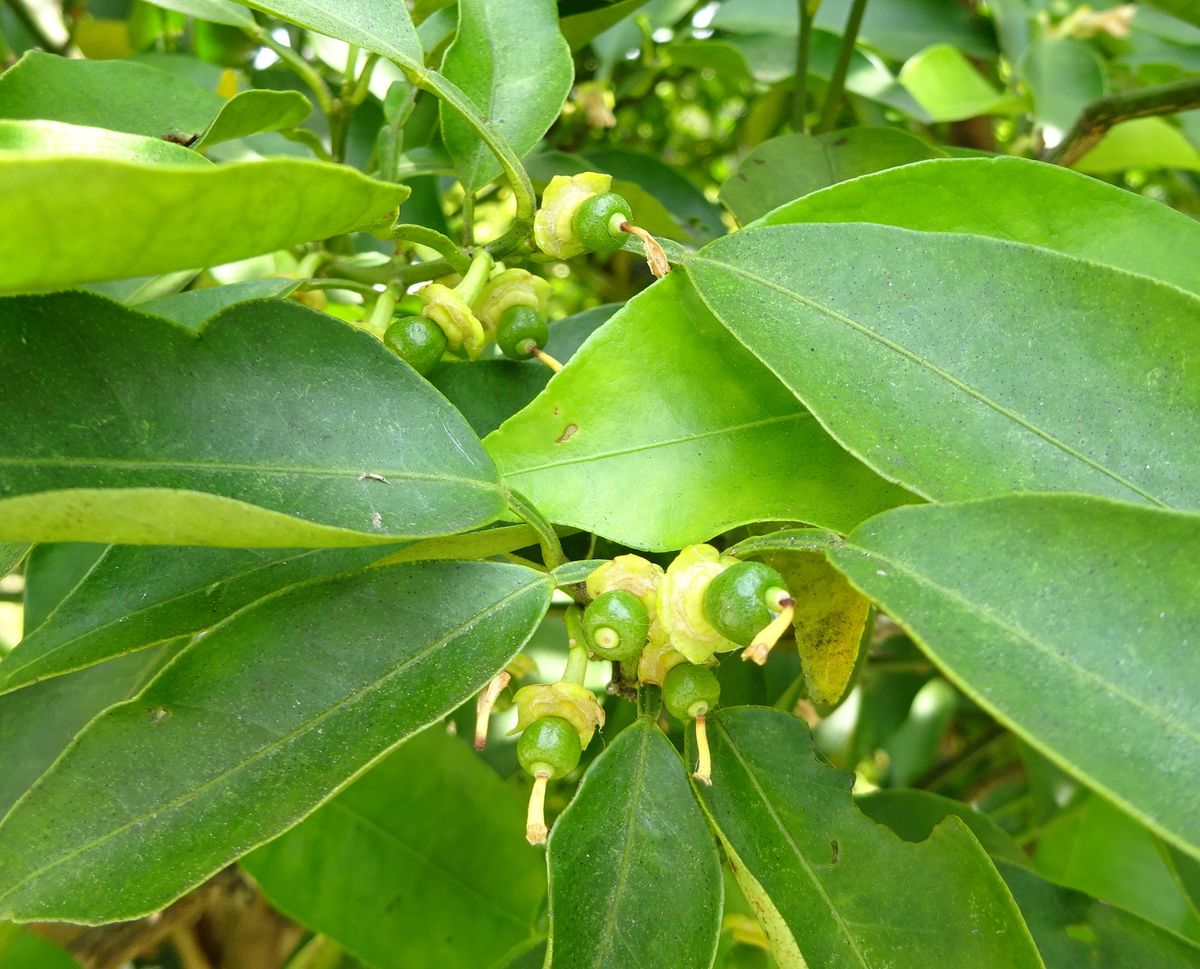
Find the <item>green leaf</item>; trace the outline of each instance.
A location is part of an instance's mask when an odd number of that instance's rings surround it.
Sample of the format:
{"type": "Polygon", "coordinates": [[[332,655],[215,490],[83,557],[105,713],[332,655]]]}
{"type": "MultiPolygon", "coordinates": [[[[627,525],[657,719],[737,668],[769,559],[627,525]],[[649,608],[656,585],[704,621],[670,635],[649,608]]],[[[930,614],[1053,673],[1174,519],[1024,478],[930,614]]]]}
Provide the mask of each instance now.
{"type": "Polygon", "coordinates": [[[560,0],[558,11],[561,18],[560,28],[572,51],[576,51],[587,45],[593,38],[628,17],[646,4],[647,0],[566,0],[560,0]]]}
{"type": "Polygon", "coordinates": [[[256,25],[252,15],[243,7],[229,0],[151,0],[153,5],[210,22],[236,27],[253,29],[256,25]]]}
{"type": "MultiPolygon", "coordinates": [[[[496,132],[508,141],[518,156],[532,149],[558,117],[574,79],[574,66],[568,46],[560,33],[554,0],[459,0],[459,29],[443,60],[442,72],[478,106],[480,114],[491,122],[496,132]]],[[[468,123],[445,103],[441,104],[441,121],[444,139],[459,175],[468,190],[478,190],[500,174],[502,166],[468,123]]]]}
{"type": "Polygon", "coordinates": [[[354,545],[462,531],[493,520],[506,506],[495,470],[462,419],[440,396],[370,335],[293,303],[245,303],[219,314],[198,333],[89,294],[0,299],[0,386],[4,386],[7,421],[0,443],[0,540],[220,545],[226,547],[354,545]]]}
{"type": "Polygon", "coordinates": [[[779,711],[738,707],[707,718],[713,761],[713,785],[695,785],[726,848],[740,885],[758,910],[776,959],[783,969],[854,967],[1004,966],[1008,969],[1042,969],[1042,963],[1005,886],[969,829],[957,818],[948,819],[921,845],[909,844],[862,816],[852,805],[850,776],[818,761],[805,723],[779,711]],[[903,891],[881,872],[903,876],[903,891]]]}
{"type": "Polygon", "coordinates": [[[1160,118],[1142,118],[1124,122],[1111,128],[1096,146],[1073,165],[1081,172],[1099,175],[1117,172],[1130,168],[1173,168],[1200,172],[1200,150],[1190,142],[1181,130],[1160,118]]]}
{"type": "Polygon", "coordinates": [[[17,229],[0,234],[0,292],[61,288],[80,283],[216,265],[338,234],[389,219],[409,192],[406,187],[374,181],[347,167],[295,158],[280,158],[223,165],[194,164],[152,164],[86,156],[79,147],[70,155],[28,158],[0,150],[0,207],[17,229]]]}
{"type": "Polygon", "coordinates": [[[108,549],[106,545],[85,543],[49,543],[34,546],[26,564],[23,608],[24,614],[24,633],[28,637],[72,591],[86,576],[108,549]]]}
{"type": "Polygon", "coordinates": [[[207,320],[222,311],[236,304],[252,300],[283,297],[291,294],[300,284],[301,280],[272,277],[218,286],[212,286],[156,298],[138,304],[138,311],[163,317],[194,331],[200,331],[207,320]]]}
{"type": "Polygon", "coordinates": [[[770,519],[810,521],[842,531],[877,511],[912,499],[876,477],[831,441],[813,419],[718,327],[697,328],[680,303],[688,282],[676,271],[631,300],[592,337],[538,398],[486,439],[485,445],[509,482],[554,522],[576,526],[635,547],[662,551],[705,539],[738,524],[770,519]],[[629,401],[638,401],[637,414],[630,414],[629,401]],[[634,486],[639,500],[628,500],[634,486]]]}
{"type": "Polygon", "coordinates": [[[935,122],[956,121],[987,114],[1015,114],[1022,110],[1022,102],[997,90],[957,48],[945,43],[926,49],[906,62],[899,75],[900,82],[935,122]]]}
{"type": "Polygon", "coordinates": [[[1194,701],[1194,684],[1200,681],[1200,654],[1183,646],[1194,636],[1200,592],[1200,517],[1078,496],[1011,496],[953,506],[925,506],[886,513],[856,529],[842,546],[829,550],[831,561],[911,632],[921,647],[960,688],[1065,770],[1098,789],[1184,850],[1200,855],[1200,819],[1192,784],[1200,769],[1200,709],[1194,701]]]}
{"type": "Polygon", "coordinates": [[[1193,0],[1147,0],[1150,4],[1200,28],[1200,8],[1197,8],[1193,0]]]}
{"type": "Polygon", "coordinates": [[[1116,907],[1046,881],[1027,868],[999,859],[995,864],[1017,901],[1047,966],[1053,969],[1140,969],[1144,967],[1171,967],[1175,969],[1197,969],[1200,965],[1200,947],[1116,907]]]}
{"type": "Polygon", "coordinates": [[[1055,882],[1112,903],[1192,940],[1200,942],[1200,914],[1181,884],[1176,868],[1162,842],[1151,832],[1104,799],[1092,794],[1073,804],[1041,828],[1034,857],[1039,873],[1055,882]]]}
{"type": "Polygon", "coordinates": [[[423,52],[405,0],[267,0],[237,0],[247,6],[383,56],[404,66],[417,67],[422,66],[423,52]]]}
{"type": "Polygon", "coordinates": [[[273,905],[310,928],[329,936],[366,963],[379,969],[475,969],[492,966],[535,934],[538,910],[546,892],[541,854],[523,841],[524,805],[521,796],[459,740],[434,727],[409,741],[301,824],[242,860],[273,905]]]}
{"type": "Polygon", "coordinates": [[[13,571],[25,558],[30,549],[29,545],[21,543],[0,543],[0,578],[3,578],[13,571]]]}
{"type": "Polygon", "coordinates": [[[884,169],[932,158],[946,156],[944,152],[903,131],[889,128],[851,128],[816,136],[788,134],[763,142],[751,151],[721,188],[721,198],[742,224],[757,219],[786,202],[841,181],[884,169]]]}
{"type": "Polygon", "coordinates": [[[54,763],[73,740],[97,715],[137,694],[187,644],[185,639],[127,656],[123,656],[75,673],[37,684],[0,696],[0,749],[5,750],[5,770],[0,773],[0,818],[4,815],[54,763]]]}
{"type": "Polygon", "coordinates": [[[244,137],[261,132],[285,130],[297,127],[310,114],[312,106],[307,98],[294,91],[248,90],[239,93],[224,103],[217,115],[196,143],[195,149],[201,151],[216,143],[244,137]]]}
{"type": "Polygon", "coordinates": [[[714,840],[688,787],[684,765],[656,723],[641,718],[617,737],[589,768],[571,804],[553,825],[548,851],[551,938],[547,969],[624,969],[635,964],[641,969],[688,969],[712,964],[719,934],[722,892],[720,868],[714,840]]]}
{"type": "Polygon", "coordinates": [[[491,563],[419,563],[372,570],[289,589],[234,615],[189,648],[144,691],[98,718],[1,822],[0,916],[24,920],[49,918],[81,922],[127,919],[153,912],[230,861],[300,821],[413,733],[463,703],[514,656],[535,628],[549,603],[551,587],[545,576],[520,567],[491,563]]]}
{"type": "Polygon", "coordinates": [[[963,233],[1024,243],[1163,280],[1200,295],[1200,262],[1190,256],[1200,248],[1200,227],[1194,219],[1161,203],[1057,166],[1021,159],[1004,157],[992,159],[954,159],[929,161],[845,182],[781,207],[762,220],[763,226],[796,222],[871,222],[928,232],[963,233]]]}
{"type": "Polygon", "coordinates": [[[210,163],[205,157],[182,146],[161,139],[51,121],[22,121],[0,120],[0,164],[19,153],[25,157],[91,154],[105,159],[207,167],[210,163]]]}
{"type": "Polygon", "coordinates": [[[1022,56],[1017,70],[1030,91],[1033,102],[1033,116],[1038,125],[1047,129],[1047,140],[1055,144],[1065,135],[1081,112],[1090,102],[1104,96],[1106,84],[1104,65],[1090,44],[1070,37],[1054,37],[1040,36],[1030,41],[1022,56]]]}
{"type": "MultiPolygon", "coordinates": [[[[31,931],[19,931],[8,945],[0,938],[0,969],[79,969],[80,965],[65,951],[51,942],[35,934],[31,931]]],[[[5,928],[0,925],[0,932],[5,928]]]]}
{"type": "Polygon", "coordinates": [[[1170,286],[1029,246],[976,237],[916,233],[884,226],[807,224],[753,228],[716,241],[685,261],[684,270],[706,308],[785,383],[847,449],[885,476],[926,497],[947,501],[1014,491],[1076,491],[1195,508],[1200,490],[1200,386],[1187,375],[1200,359],[1200,300],[1170,286]],[[1096,421],[1097,387],[1112,404],[1096,421]]]}

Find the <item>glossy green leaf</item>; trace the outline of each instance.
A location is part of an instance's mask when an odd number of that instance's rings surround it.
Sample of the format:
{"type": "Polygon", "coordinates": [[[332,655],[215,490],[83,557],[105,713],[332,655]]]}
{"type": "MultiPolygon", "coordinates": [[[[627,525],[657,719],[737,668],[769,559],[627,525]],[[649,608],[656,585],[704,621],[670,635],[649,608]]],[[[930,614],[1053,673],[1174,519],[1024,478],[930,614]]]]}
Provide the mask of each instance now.
{"type": "Polygon", "coordinates": [[[107,545],[86,543],[48,543],[34,546],[26,563],[23,603],[24,632],[27,636],[40,625],[86,576],[108,549],[107,545]]]}
{"type": "Polygon", "coordinates": [[[533,631],[549,604],[550,584],[542,574],[511,565],[460,562],[401,565],[325,580],[279,593],[237,614],[200,639],[139,695],[99,717],[0,823],[0,916],[22,919],[51,918],[85,922],[131,918],[153,911],[226,864],[301,820],[414,732],[460,705],[508,662],[533,631]]]}
{"type": "Polygon", "coordinates": [[[252,15],[243,7],[229,0],[151,0],[156,6],[200,19],[229,26],[253,29],[256,25],[252,15]]]}
{"type": "Polygon", "coordinates": [[[0,292],[61,288],[79,283],[216,265],[372,225],[390,218],[409,192],[404,186],[373,181],[346,167],[295,158],[280,158],[223,165],[159,165],[91,157],[78,150],[68,156],[26,157],[0,150],[0,207],[16,228],[0,235],[0,292]]]}
{"type": "Polygon", "coordinates": [[[928,232],[963,233],[1025,243],[1160,279],[1200,295],[1200,262],[1189,255],[1200,248],[1200,225],[1193,219],[1158,202],[1060,167],[1017,158],[933,160],[845,182],[781,207],[761,220],[763,225],[797,222],[871,222],[928,232]]]}
{"type": "Polygon", "coordinates": [[[1016,899],[1047,966],[1053,969],[1145,969],[1153,968],[1196,969],[1200,966],[1200,947],[1121,909],[1045,880],[1027,868],[999,859],[996,865],[1016,899]]]}
{"type": "Polygon", "coordinates": [[[1200,150],[1190,142],[1181,130],[1163,119],[1150,117],[1127,121],[1115,126],[1107,132],[1100,142],[1072,166],[1080,171],[1092,174],[1108,174],[1132,168],[1173,168],[1200,172],[1200,150]]]}
{"type": "Polygon", "coordinates": [[[540,396],[486,439],[486,445],[507,480],[553,521],[586,529],[634,547],[664,550],[703,540],[738,524],[761,520],[804,520],[843,530],[877,511],[911,500],[906,493],[883,482],[837,447],[785,389],[775,383],[719,327],[697,328],[680,304],[688,282],[676,271],[630,301],[582,347],[569,367],[553,378],[540,396]],[[629,401],[638,400],[637,414],[630,414],[629,401]],[[634,487],[639,500],[628,500],[634,487]]]}
{"type": "Polygon", "coordinates": [[[159,139],[168,134],[197,138],[196,149],[259,132],[294,127],[306,117],[312,107],[305,97],[294,91],[248,90],[227,99],[183,77],[148,64],[121,60],[80,60],[31,51],[0,77],[0,118],[23,120],[47,120],[137,134],[159,139]]]}
{"type": "Polygon", "coordinates": [[[259,0],[237,0],[244,5],[378,54],[407,66],[418,66],[422,64],[423,52],[405,0],[259,0]]]}
{"type": "Polygon", "coordinates": [[[1089,794],[1044,825],[1040,831],[1034,856],[1039,873],[1053,881],[1116,905],[1200,943],[1200,913],[1182,885],[1177,870],[1162,842],[1146,828],[1104,799],[1089,794]]]}
{"type": "Polygon", "coordinates": [[[996,89],[958,49],[950,45],[936,45],[925,50],[906,62],[899,75],[899,80],[934,121],[956,121],[987,114],[1017,113],[1022,107],[1021,102],[996,89]]]}
{"type": "Polygon", "coordinates": [[[82,292],[42,297],[15,297],[0,301],[0,386],[4,386],[7,420],[0,435],[0,539],[216,545],[227,547],[353,545],[461,531],[491,521],[505,503],[495,470],[458,413],[371,335],[295,304],[258,302],[234,307],[211,320],[199,334],[82,292]]]}
{"type": "Polygon", "coordinates": [[[199,331],[207,320],[218,313],[236,304],[250,300],[284,297],[293,292],[300,284],[300,280],[277,277],[273,277],[219,286],[212,286],[169,295],[139,303],[137,307],[139,311],[163,317],[189,329],[199,331]]]}
{"type": "Polygon", "coordinates": [[[915,233],[886,226],[802,224],[749,229],[718,240],[684,262],[684,270],[706,308],[781,379],[843,445],[886,477],[936,501],[978,497],[1011,491],[1076,491],[1189,508],[1200,504],[1200,386],[1188,374],[1200,361],[1200,299],[1170,286],[1029,246],[975,237],[915,233]],[[1103,387],[1107,405],[1098,421],[1096,387],[1103,387]]]}
{"type": "Polygon", "coordinates": [[[30,545],[19,543],[0,543],[0,578],[4,578],[11,572],[24,560],[30,549],[30,545]]]}
{"type": "Polygon", "coordinates": [[[885,128],[849,128],[823,135],[787,134],[763,142],[751,151],[721,188],[721,199],[742,223],[750,222],[791,200],[848,179],[884,169],[946,155],[942,151],[899,129],[885,128]]]}
{"type": "Polygon", "coordinates": [[[1042,969],[1042,964],[1009,893],[969,829],[957,818],[946,819],[923,844],[912,845],[862,816],[851,804],[851,777],[818,761],[805,723],[785,713],[756,707],[721,711],[707,718],[714,765],[712,786],[695,785],[726,848],[739,883],[760,914],[776,959],[784,969],[854,967],[1004,966],[1008,969],[1042,969]],[[883,873],[903,874],[903,893],[883,873]]]}
{"type": "Polygon", "coordinates": [[[1106,81],[1103,63],[1090,44],[1073,38],[1040,36],[1032,40],[1025,50],[1018,68],[1021,78],[1030,90],[1033,103],[1033,116],[1038,125],[1044,128],[1046,141],[1056,144],[1065,135],[1081,112],[1090,102],[1104,96],[1106,81]]]}
{"type": "MultiPolygon", "coordinates": [[[[443,60],[442,72],[476,104],[500,136],[506,139],[519,156],[533,148],[557,118],[573,83],[574,67],[568,46],[560,32],[554,0],[459,0],[459,29],[443,60]]],[[[444,103],[440,107],[443,136],[460,177],[469,190],[478,190],[501,173],[500,163],[467,122],[444,103]]]]}
{"type": "Polygon", "coordinates": [[[107,159],[208,167],[209,160],[188,148],[160,139],[53,121],[22,121],[0,120],[0,162],[19,153],[26,157],[90,154],[107,159]]]}
{"type": "Polygon", "coordinates": [[[947,816],[953,815],[962,820],[993,859],[1001,859],[1028,867],[1030,863],[1028,858],[1012,838],[989,817],[967,804],[923,790],[907,789],[882,789],[855,798],[855,804],[867,817],[890,828],[907,842],[924,842],[947,816]]]}
{"type": "Polygon", "coordinates": [[[571,804],[553,825],[548,850],[551,937],[546,969],[625,969],[635,964],[641,969],[691,969],[712,964],[720,926],[722,883],[716,846],[689,788],[683,762],[656,724],[643,718],[623,731],[591,765],[571,804]]]}
{"type": "Polygon", "coordinates": [[[503,963],[504,955],[532,939],[546,888],[541,854],[523,841],[524,803],[516,788],[505,783],[459,739],[452,738],[435,726],[409,741],[297,827],[242,860],[274,906],[314,930],[327,935],[369,965],[381,969],[477,969],[503,963]]]}
{"type": "Polygon", "coordinates": [[[1200,652],[1185,647],[1195,635],[1200,594],[1200,517],[1077,496],[1028,495],[946,506],[925,506],[894,511],[864,524],[829,555],[836,567],[910,630],[922,648],[961,689],[1071,774],[1103,792],[1178,846],[1200,856],[1200,807],[1192,783],[1200,770],[1200,710],[1194,700],[1194,684],[1200,681],[1200,652]]]}
{"type": "Polygon", "coordinates": [[[0,818],[45,773],[89,722],[109,708],[134,696],[186,645],[186,640],[178,640],[132,655],[118,658],[75,673],[37,684],[0,696],[0,749],[5,750],[5,770],[0,773],[0,818]]]}

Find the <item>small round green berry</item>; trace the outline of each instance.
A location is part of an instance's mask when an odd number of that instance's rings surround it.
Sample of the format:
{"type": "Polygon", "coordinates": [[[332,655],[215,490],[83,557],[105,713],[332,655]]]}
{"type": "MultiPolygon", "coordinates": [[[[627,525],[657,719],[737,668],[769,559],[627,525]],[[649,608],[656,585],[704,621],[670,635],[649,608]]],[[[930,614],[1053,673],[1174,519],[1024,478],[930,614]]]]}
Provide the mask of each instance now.
{"type": "Polygon", "coordinates": [[[525,306],[513,306],[503,313],[498,324],[496,334],[497,343],[504,354],[510,358],[518,360],[525,360],[531,358],[535,350],[544,347],[549,335],[547,322],[532,308],[525,306]]]}
{"type": "Polygon", "coordinates": [[[442,329],[434,322],[422,316],[413,315],[399,318],[390,324],[383,337],[384,344],[420,374],[428,374],[441,360],[448,346],[448,340],[442,329]]]}
{"type": "Polygon", "coordinates": [[[582,203],[574,216],[572,224],[576,237],[589,250],[603,254],[615,252],[623,246],[628,235],[621,229],[621,225],[632,221],[632,208],[626,199],[617,193],[606,192],[589,197],[582,203]]]}
{"type": "Polygon", "coordinates": [[[541,718],[528,726],[522,733],[517,744],[518,760],[527,773],[533,776],[543,776],[555,779],[563,777],[578,765],[582,751],[578,730],[564,718],[550,716],[541,718]]]}
{"type": "Polygon", "coordinates": [[[720,694],[720,684],[711,668],[684,663],[674,667],[667,673],[662,686],[663,701],[670,713],[681,720],[702,718],[717,704],[720,694]]]}
{"type": "Polygon", "coordinates": [[[742,646],[748,646],[757,634],[772,621],[790,595],[783,577],[775,570],[760,562],[738,562],[714,577],[705,593],[704,606],[705,617],[725,638],[742,646]]]}
{"type": "Polygon", "coordinates": [[[598,597],[585,609],[582,620],[585,637],[591,650],[604,659],[625,662],[635,659],[642,651],[648,637],[650,623],[647,608],[640,599],[624,589],[614,589],[598,597]]]}

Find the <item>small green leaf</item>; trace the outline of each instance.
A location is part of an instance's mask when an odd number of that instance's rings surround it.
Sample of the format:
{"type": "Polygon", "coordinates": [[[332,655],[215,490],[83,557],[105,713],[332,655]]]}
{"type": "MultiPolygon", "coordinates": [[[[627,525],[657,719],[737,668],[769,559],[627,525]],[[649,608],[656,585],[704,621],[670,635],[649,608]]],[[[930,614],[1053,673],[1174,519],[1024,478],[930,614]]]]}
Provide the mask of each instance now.
{"type": "Polygon", "coordinates": [[[231,164],[154,164],[87,156],[77,147],[71,155],[30,157],[0,150],[0,206],[13,228],[0,235],[0,292],[61,288],[80,283],[217,265],[375,224],[390,218],[410,191],[402,186],[374,181],[347,167],[295,158],[279,158],[231,164]]]}
{"type": "Polygon", "coordinates": [[[946,157],[944,152],[899,129],[885,128],[849,128],[822,135],[788,134],[771,139],[757,146],[742,160],[737,169],[721,187],[721,198],[741,223],[753,221],[789,201],[842,181],[880,170],[938,157],[946,157]]]}
{"type": "Polygon", "coordinates": [[[464,531],[494,519],[506,505],[495,470],[460,416],[433,390],[370,335],[293,303],[258,302],[238,305],[214,318],[198,333],[84,293],[0,299],[0,377],[8,418],[0,444],[0,539],[215,545],[229,547],[355,545],[464,531]]]}
{"type": "Polygon", "coordinates": [[[553,379],[539,397],[487,438],[486,445],[507,480],[553,521],[586,529],[635,547],[664,550],[703,540],[736,525],[759,520],[805,520],[842,530],[878,511],[912,499],[873,475],[835,444],[784,388],[773,382],[719,327],[698,328],[680,303],[688,284],[677,271],[632,299],[582,347],[570,365],[553,379]],[[629,401],[638,400],[637,412],[631,415],[629,401]],[[628,500],[634,486],[639,500],[628,500]]]}
{"type": "Polygon", "coordinates": [[[576,51],[587,45],[593,38],[628,17],[646,4],[647,0],[583,0],[560,0],[557,10],[561,19],[560,28],[572,51],[576,51]]]}
{"type": "Polygon", "coordinates": [[[953,500],[1016,491],[1075,491],[1181,507],[1200,507],[1200,385],[1188,376],[1200,362],[1200,299],[1165,284],[1032,247],[978,237],[926,234],[867,224],[802,224],[752,228],[718,240],[684,261],[684,270],[707,310],[784,382],[846,448],[886,477],[934,500],[953,500]],[[1105,396],[1104,420],[1095,420],[1098,386],[1105,396]]]}
{"type": "Polygon", "coordinates": [[[243,7],[229,0],[150,0],[156,6],[200,19],[229,26],[252,29],[256,26],[253,16],[243,7]]]}
{"type": "Polygon", "coordinates": [[[714,840],[688,787],[686,773],[678,755],[656,724],[641,718],[618,736],[590,766],[571,804],[553,825],[548,851],[551,935],[547,969],[626,969],[635,964],[641,969],[691,969],[712,964],[719,934],[722,893],[720,868],[714,840]]]}
{"type": "Polygon", "coordinates": [[[300,285],[301,280],[273,277],[218,286],[213,286],[165,296],[139,303],[137,307],[139,311],[163,317],[194,331],[200,331],[207,320],[218,313],[236,304],[252,300],[272,298],[281,298],[290,294],[300,285]]]}
{"type": "Polygon", "coordinates": [[[30,545],[19,543],[0,543],[0,579],[6,576],[12,571],[24,560],[30,549],[30,545]]]}
{"type": "Polygon", "coordinates": [[[195,150],[201,151],[214,144],[262,132],[283,130],[296,127],[310,114],[312,106],[306,97],[295,91],[248,90],[239,93],[224,103],[214,119],[195,144],[195,150]]]}
{"type": "Polygon", "coordinates": [[[237,0],[246,6],[262,11],[284,20],[379,54],[405,67],[422,68],[423,52],[405,0],[261,0],[237,0]]]}
{"type": "Polygon", "coordinates": [[[947,43],[930,47],[908,60],[900,71],[899,80],[935,122],[956,121],[987,114],[1019,113],[1023,106],[1021,102],[994,88],[960,50],[947,43]]]}
{"type": "MultiPolygon", "coordinates": [[[[22,931],[14,925],[15,937],[7,944],[0,937],[0,969],[80,969],[80,964],[65,951],[55,944],[28,930],[22,931]]],[[[0,932],[6,927],[0,926],[0,932]]]]}
{"type": "Polygon", "coordinates": [[[1182,131],[1163,119],[1150,117],[1127,121],[1111,128],[1097,145],[1072,166],[1082,172],[1098,175],[1109,174],[1136,167],[1153,169],[1166,168],[1200,171],[1200,150],[1190,142],[1182,131]]]}
{"type": "Polygon", "coordinates": [[[762,220],[763,226],[796,222],[871,222],[928,232],[959,233],[1020,242],[1163,280],[1200,295],[1200,262],[1189,255],[1200,248],[1200,226],[1196,220],[1161,203],[1057,166],[1018,158],[932,160],[845,182],[781,207],[762,220]]]}
{"type": "Polygon", "coordinates": [[[877,967],[925,969],[933,965],[1044,969],[1012,898],[982,848],[959,818],[947,819],[922,845],[909,844],[862,816],[852,805],[851,777],[818,761],[805,723],[783,712],[753,708],[737,708],[710,715],[708,725],[713,758],[713,785],[695,785],[730,853],[736,878],[758,910],[779,966],[794,969],[809,965],[829,969],[877,967]],[[885,872],[904,878],[901,892],[893,878],[880,877],[885,872]]]}
{"type": "Polygon", "coordinates": [[[95,922],[134,918],[156,910],[240,855],[297,823],[413,733],[461,704],[507,663],[533,632],[549,604],[551,585],[545,576],[521,567],[491,563],[419,563],[372,570],[284,591],[235,615],[192,645],[145,690],[94,721],[0,823],[0,917],[95,922]]]}
{"type": "Polygon", "coordinates": [[[273,905],[310,928],[328,936],[369,965],[384,969],[474,969],[496,965],[508,952],[532,939],[546,887],[541,854],[523,841],[524,803],[516,788],[505,783],[463,743],[435,727],[410,740],[298,826],[242,860],[273,905]]]}
{"type": "Polygon", "coordinates": [[[1038,125],[1046,129],[1046,142],[1056,144],[1068,131],[1082,110],[1092,101],[1104,96],[1106,84],[1104,65],[1090,44],[1070,37],[1039,36],[1030,41],[1021,58],[1018,71],[1030,91],[1033,101],[1033,116],[1038,125]]]}
{"type": "MultiPolygon", "coordinates": [[[[460,0],[458,34],[444,56],[442,73],[469,97],[498,134],[508,140],[517,155],[524,155],[535,146],[559,115],[573,82],[574,72],[570,51],[560,32],[554,0],[460,0]]],[[[501,173],[501,164],[466,121],[443,102],[440,109],[444,141],[462,181],[471,191],[481,188],[501,173]]]]}
{"type": "Polygon", "coordinates": [[[53,121],[22,121],[0,120],[0,164],[7,158],[44,156],[87,155],[114,160],[208,167],[209,160],[188,148],[160,139],[53,121]]]}
{"type": "Polygon", "coordinates": [[[921,647],[961,689],[1071,774],[1104,793],[1180,848],[1200,856],[1200,818],[1193,782],[1200,773],[1200,709],[1194,701],[1194,684],[1200,681],[1200,653],[1190,647],[1200,615],[1200,517],[1083,497],[1031,495],[1011,496],[953,506],[925,506],[893,511],[862,525],[829,554],[832,562],[909,630],[921,647]]]}

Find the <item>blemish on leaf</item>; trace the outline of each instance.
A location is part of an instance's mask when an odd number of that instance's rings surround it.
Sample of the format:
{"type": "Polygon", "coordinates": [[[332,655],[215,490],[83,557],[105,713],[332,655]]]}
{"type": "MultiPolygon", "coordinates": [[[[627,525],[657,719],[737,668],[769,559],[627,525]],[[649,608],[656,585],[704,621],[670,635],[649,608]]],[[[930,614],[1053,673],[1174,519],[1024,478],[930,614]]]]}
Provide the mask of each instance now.
{"type": "Polygon", "coordinates": [[[371,480],[386,484],[389,484],[388,479],[382,475],[374,472],[364,471],[358,477],[359,481],[371,480]]]}
{"type": "Polygon", "coordinates": [[[163,722],[171,716],[170,710],[166,707],[162,705],[158,705],[148,709],[148,713],[150,722],[155,724],[163,722]]]}
{"type": "Polygon", "coordinates": [[[373,512],[371,516],[371,526],[377,528],[382,528],[382,518],[380,512],[373,512]]]}
{"type": "Polygon", "coordinates": [[[838,840],[834,839],[830,841],[831,851],[831,864],[837,864],[839,860],[840,850],[838,840]]]}
{"type": "Polygon", "coordinates": [[[555,444],[561,444],[566,443],[578,430],[578,425],[571,423],[565,427],[560,436],[556,439],[555,444]]]}

